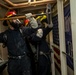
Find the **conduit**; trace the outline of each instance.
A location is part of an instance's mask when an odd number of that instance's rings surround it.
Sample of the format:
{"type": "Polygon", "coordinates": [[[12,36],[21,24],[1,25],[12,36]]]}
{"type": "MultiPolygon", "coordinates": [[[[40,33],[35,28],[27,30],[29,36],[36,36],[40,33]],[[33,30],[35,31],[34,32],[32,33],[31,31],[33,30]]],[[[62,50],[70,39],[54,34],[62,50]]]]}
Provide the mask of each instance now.
{"type": "Polygon", "coordinates": [[[10,5],[14,7],[25,6],[29,7],[27,6],[32,5],[40,5],[49,3],[53,3],[57,1],[55,0],[47,0],[37,1],[24,3],[20,3],[16,4],[12,2],[9,0],[2,0],[4,1],[10,5]]]}
{"type": "Polygon", "coordinates": [[[7,9],[11,9],[11,8],[1,3],[0,2],[0,6],[1,6],[7,9]]]}
{"type": "Polygon", "coordinates": [[[36,1],[34,0],[32,3],[31,0],[27,1],[29,2],[24,3],[20,3],[16,4],[12,2],[9,0],[2,0],[4,1],[12,7],[10,7],[1,3],[0,4],[1,6],[6,8],[7,9],[11,10],[14,9],[18,9],[26,7],[34,6],[45,5],[48,3],[56,3],[56,0],[48,0],[36,1]]]}

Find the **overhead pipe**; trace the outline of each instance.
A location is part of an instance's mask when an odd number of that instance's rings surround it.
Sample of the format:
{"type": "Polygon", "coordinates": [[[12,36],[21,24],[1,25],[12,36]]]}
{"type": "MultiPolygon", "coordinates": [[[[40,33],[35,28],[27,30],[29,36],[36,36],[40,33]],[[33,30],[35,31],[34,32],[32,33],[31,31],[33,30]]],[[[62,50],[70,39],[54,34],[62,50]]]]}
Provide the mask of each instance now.
{"type": "Polygon", "coordinates": [[[28,0],[28,2],[31,2],[31,0],[28,0]]]}
{"type": "MultiPolygon", "coordinates": [[[[26,18],[25,14],[24,16],[18,16],[6,18],[0,18],[0,21],[5,20],[17,19],[21,19],[26,18]]],[[[32,17],[45,15],[48,14],[46,13],[42,14],[33,14],[32,17]]],[[[51,13],[51,12],[47,13],[49,14],[51,13]]]]}
{"type": "Polygon", "coordinates": [[[0,18],[0,21],[7,20],[15,19],[19,19],[26,18],[25,16],[16,16],[14,17],[4,18],[0,18]]]}
{"type": "Polygon", "coordinates": [[[50,0],[44,2],[40,1],[32,2],[29,4],[28,4],[21,6],[11,7],[11,9],[17,9],[29,7],[33,7],[42,5],[46,5],[48,3],[56,3],[56,0],[54,0],[48,1],[50,0]]]}
{"type": "Polygon", "coordinates": [[[18,6],[25,5],[27,3],[22,3],[16,4],[12,2],[9,0],[2,0],[4,1],[10,5],[16,7],[14,6],[18,6]]]}
{"type": "Polygon", "coordinates": [[[0,6],[1,6],[7,9],[11,9],[11,8],[1,3],[0,2],[0,6]]]}
{"type": "Polygon", "coordinates": [[[4,0],[4,1],[14,7],[25,6],[29,7],[27,6],[32,5],[39,5],[43,4],[52,3],[56,2],[56,0],[45,0],[39,1],[29,2],[29,1],[26,3],[22,3],[16,4],[12,2],[9,0],[4,0]]]}
{"type": "Polygon", "coordinates": [[[28,5],[28,4],[25,6],[23,6],[11,7],[11,11],[13,9],[18,9],[30,7],[34,7],[42,5],[47,5],[45,4],[38,4],[34,5],[36,4],[32,5],[28,5]]]}

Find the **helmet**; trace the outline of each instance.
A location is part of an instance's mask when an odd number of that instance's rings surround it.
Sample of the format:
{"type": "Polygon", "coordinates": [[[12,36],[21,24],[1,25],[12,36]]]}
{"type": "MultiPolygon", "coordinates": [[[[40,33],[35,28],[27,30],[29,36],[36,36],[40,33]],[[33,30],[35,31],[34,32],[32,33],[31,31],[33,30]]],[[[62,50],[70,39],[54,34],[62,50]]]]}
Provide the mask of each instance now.
{"type": "Polygon", "coordinates": [[[6,15],[6,17],[11,17],[16,15],[16,11],[12,10],[14,11],[9,11],[6,15]]]}
{"type": "MultiPolygon", "coordinates": [[[[16,16],[16,11],[12,10],[13,11],[9,11],[6,15],[5,17],[9,18],[8,17],[16,16]]],[[[7,21],[8,20],[4,20],[3,24],[4,26],[8,26],[7,21]]]]}
{"type": "Polygon", "coordinates": [[[36,17],[36,20],[40,19],[41,23],[46,22],[47,24],[47,16],[45,15],[41,16],[36,17]]]}
{"type": "Polygon", "coordinates": [[[27,26],[29,24],[30,20],[29,19],[25,19],[27,20],[24,20],[24,26],[27,26]]]}
{"type": "MultiPolygon", "coordinates": [[[[17,28],[21,27],[22,23],[19,19],[12,19],[14,20],[9,20],[10,25],[16,29],[19,29],[17,28]]],[[[14,11],[9,11],[6,15],[7,19],[9,17],[17,16],[16,12],[13,10],[14,11]]],[[[6,20],[3,22],[4,27],[5,26],[8,26],[8,24],[6,20]]]]}

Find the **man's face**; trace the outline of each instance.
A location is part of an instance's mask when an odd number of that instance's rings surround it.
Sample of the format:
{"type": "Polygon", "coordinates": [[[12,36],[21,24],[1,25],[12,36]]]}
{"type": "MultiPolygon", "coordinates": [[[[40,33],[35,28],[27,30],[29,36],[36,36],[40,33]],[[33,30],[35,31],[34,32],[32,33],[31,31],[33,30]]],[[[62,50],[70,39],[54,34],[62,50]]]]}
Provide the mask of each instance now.
{"type": "Polygon", "coordinates": [[[14,23],[17,24],[21,23],[19,19],[12,19],[14,20],[9,20],[9,21],[14,23]]]}
{"type": "Polygon", "coordinates": [[[18,19],[12,19],[14,20],[9,20],[10,23],[12,27],[17,28],[19,28],[22,24],[20,20],[18,19]]]}

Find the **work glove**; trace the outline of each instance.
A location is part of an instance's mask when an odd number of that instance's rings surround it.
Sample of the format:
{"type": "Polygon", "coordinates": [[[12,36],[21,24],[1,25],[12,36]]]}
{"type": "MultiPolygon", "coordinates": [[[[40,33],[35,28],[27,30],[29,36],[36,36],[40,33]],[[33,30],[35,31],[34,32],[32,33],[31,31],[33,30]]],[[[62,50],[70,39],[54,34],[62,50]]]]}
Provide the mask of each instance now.
{"type": "Polygon", "coordinates": [[[44,37],[43,36],[43,30],[41,28],[37,30],[36,36],[40,38],[44,37]]]}
{"type": "Polygon", "coordinates": [[[53,27],[53,24],[51,20],[51,24],[48,24],[48,27],[51,28],[53,27]]]}
{"type": "Polygon", "coordinates": [[[53,27],[53,23],[51,21],[51,24],[46,24],[48,23],[44,22],[44,25],[50,27],[48,28],[52,28],[53,27]]]}
{"type": "Polygon", "coordinates": [[[34,27],[34,29],[38,27],[38,24],[35,18],[31,16],[33,15],[31,13],[27,13],[26,15],[25,13],[26,19],[29,19],[30,20],[30,24],[33,29],[34,27]]]}

